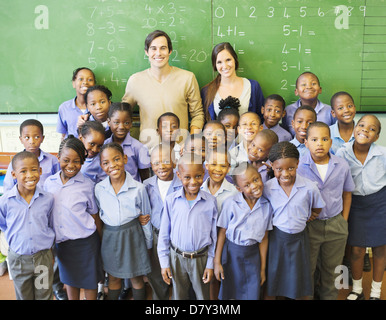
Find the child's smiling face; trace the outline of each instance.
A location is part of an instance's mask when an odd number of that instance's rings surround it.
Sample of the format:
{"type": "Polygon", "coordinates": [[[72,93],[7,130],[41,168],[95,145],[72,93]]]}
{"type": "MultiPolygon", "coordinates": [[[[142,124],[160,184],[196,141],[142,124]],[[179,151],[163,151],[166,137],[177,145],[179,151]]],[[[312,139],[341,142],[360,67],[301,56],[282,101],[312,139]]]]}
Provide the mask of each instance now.
{"type": "Polygon", "coordinates": [[[203,134],[207,141],[208,147],[208,149],[215,149],[220,146],[225,144],[225,133],[223,128],[220,124],[212,123],[211,123],[206,125],[203,131],[203,134]]]}
{"type": "Polygon", "coordinates": [[[332,107],[332,113],[333,117],[337,118],[338,121],[345,124],[351,124],[356,114],[356,108],[354,103],[351,98],[347,95],[341,95],[337,97],[336,96],[334,103],[332,107]]]}
{"type": "Polygon", "coordinates": [[[243,137],[243,139],[249,143],[249,142],[253,140],[256,135],[260,130],[260,119],[259,117],[256,113],[250,112],[243,114],[240,118],[238,129],[239,134],[243,137]]]}
{"type": "Polygon", "coordinates": [[[180,163],[178,167],[177,175],[181,181],[182,184],[185,191],[186,198],[189,200],[194,200],[198,193],[203,182],[204,174],[204,169],[202,164],[192,164],[180,163]]]}
{"type": "Polygon", "coordinates": [[[248,157],[250,161],[266,161],[268,158],[269,153],[272,146],[272,143],[269,142],[262,137],[263,136],[256,135],[256,136],[252,141],[248,147],[248,157]]]}
{"type": "Polygon", "coordinates": [[[299,110],[292,121],[293,130],[294,128],[296,139],[303,144],[307,134],[307,129],[310,124],[316,121],[315,116],[315,114],[309,110],[299,110]]]}
{"type": "Polygon", "coordinates": [[[284,110],[285,106],[283,106],[281,101],[276,100],[272,99],[268,99],[265,104],[262,108],[262,112],[264,120],[265,125],[269,128],[271,128],[278,124],[281,119],[285,114],[284,110]]]}
{"type": "Polygon", "coordinates": [[[315,101],[318,97],[319,93],[320,95],[322,91],[322,89],[317,78],[314,74],[310,73],[305,73],[298,78],[296,87],[295,91],[295,95],[300,97],[301,100],[308,101],[315,101]]]}
{"type": "Polygon", "coordinates": [[[151,166],[154,173],[160,180],[164,181],[168,181],[173,180],[175,164],[172,158],[172,155],[174,151],[167,148],[162,149],[160,147],[152,151],[151,156],[151,166]]]}
{"type": "Polygon", "coordinates": [[[93,158],[99,154],[100,149],[103,145],[105,140],[105,136],[101,133],[97,131],[93,130],[91,130],[91,132],[85,136],[79,136],[79,138],[83,143],[88,153],[87,157],[89,158],[93,158]]]}
{"type": "Polygon", "coordinates": [[[380,123],[378,119],[374,116],[372,115],[366,115],[361,118],[358,122],[354,129],[354,133],[355,143],[357,143],[361,145],[370,145],[374,142],[378,140],[380,131],[380,123]]]}
{"type": "Polygon", "coordinates": [[[63,181],[66,181],[77,175],[78,173],[81,169],[82,165],[82,161],[78,153],[73,149],[68,147],[65,147],[61,150],[59,158],[59,162],[61,170],[61,177],[63,181]]]}
{"type": "Polygon", "coordinates": [[[236,187],[239,191],[243,193],[244,197],[251,200],[255,199],[259,199],[262,195],[263,191],[263,182],[260,174],[255,168],[249,167],[242,173],[236,176],[236,187]]]}
{"type": "Polygon", "coordinates": [[[37,159],[30,157],[21,159],[16,162],[11,173],[13,178],[13,179],[17,179],[18,188],[19,192],[23,193],[27,193],[29,191],[34,191],[36,186],[39,181],[42,170],[37,159]]]}
{"type": "Polygon", "coordinates": [[[209,154],[209,158],[207,161],[205,165],[211,180],[212,180],[217,183],[222,182],[226,176],[230,169],[230,165],[227,156],[227,154],[223,152],[212,152],[209,154]]]}
{"type": "Polygon", "coordinates": [[[96,85],[95,84],[95,80],[94,75],[90,70],[86,69],[82,69],[77,72],[75,80],[72,81],[73,87],[76,91],[77,95],[84,95],[89,87],[96,85]]]}
{"type": "Polygon", "coordinates": [[[100,161],[103,171],[111,178],[109,179],[118,180],[124,176],[125,176],[125,165],[127,162],[127,156],[122,154],[119,150],[114,148],[110,147],[103,150],[100,155],[100,161]]]}
{"type": "Polygon", "coordinates": [[[129,133],[132,126],[132,123],[130,115],[127,111],[115,111],[111,116],[111,118],[108,118],[108,124],[117,142],[121,142],[125,139],[127,134],[129,133]]]}
{"type": "Polygon", "coordinates": [[[285,187],[290,186],[294,184],[296,179],[296,171],[298,166],[299,160],[295,158],[280,158],[282,159],[275,160],[272,165],[272,168],[274,172],[274,175],[278,181],[279,185],[283,187],[285,187]]]}

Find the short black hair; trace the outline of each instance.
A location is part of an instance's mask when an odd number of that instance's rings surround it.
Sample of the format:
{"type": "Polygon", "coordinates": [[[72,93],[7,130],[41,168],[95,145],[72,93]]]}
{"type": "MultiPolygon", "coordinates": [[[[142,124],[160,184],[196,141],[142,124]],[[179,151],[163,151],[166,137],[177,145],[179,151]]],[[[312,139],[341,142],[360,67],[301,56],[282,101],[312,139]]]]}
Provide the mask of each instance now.
{"type": "Polygon", "coordinates": [[[297,88],[299,78],[304,75],[307,74],[313,75],[316,78],[319,85],[320,87],[320,82],[318,77],[312,72],[308,71],[304,72],[298,76],[298,78],[296,80],[295,87],[297,88]]]}
{"type": "Polygon", "coordinates": [[[41,122],[35,119],[28,119],[24,121],[23,121],[20,126],[19,131],[20,129],[20,135],[21,135],[24,128],[24,127],[29,126],[35,126],[39,128],[41,132],[42,135],[44,135],[44,130],[43,126],[41,122]]]}
{"type": "Polygon", "coordinates": [[[297,113],[303,110],[307,110],[313,113],[315,117],[315,121],[317,121],[317,115],[315,109],[308,105],[303,105],[299,107],[295,110],[294,116],[293,114],[293,118],[294,120],[297,113]]]}
{"type": "Polygon", "coordinates": [[[326,123],[319,121],[317,121],[312,123],[308,126],[306,135],[306,139],[308,139],[309,133],[312,128],[316,127],[320,128],[324,128],[328,129],[329,135],[330,137],[331,135],[330,128],[326,123]]]}
{"type": "Polygon", "coordinates": [[[131,105],[129,103],[125,102],[115,102],[110,105],[108,113],[108,118],[110,118],[118,111],[127,112],[129,116],[131,121],[132,121],[133,114],[131,105]]]}
{"type": "Polygon", "coordinates": [[[158,117],[157,122],[157,128],[159,128],[161,124],[161,121],[163,117],[172,117],[176,118],[178,124],[178,128],[180,125],[180,121],[179,117],[175,114],[171,112],[166,112],[164,113],[158,117]]]}
{"type": "Polygon", "coordinates": [[[96,78],[95,80],[95,75],[93,71],[90,68],[86,67],[80,67],[76,69],[73,72],[72,81],[75,81],[78,73],[80,72],[78,71],[84,70],[84,69],[89,71],[93,74],[94,80],[95,82],[96,78]]]}
{"type": "Polygon", "coordinates": [[[286,106],[286,103],[283,97],[278,94],[273,94],[269,95],[269,96],[265,98],[264,103],[264,107],[265,105],[266,104],[268,100],[280,101],[282,105],[282,109],[284,110],[286,106]]]}
{"type": "Polygon", "coordinates": [[[237,182],[237,177],[245,173],[247,170],[252,169],[256,171],[260,176],[261,178],[261,175],[256,167],[254,167],[251,163],[244,161],[239,163],[238,163],[236,167],[233,168],[232,172],[231,177],[235,185],[239,186],[237,182]]]}
{"type": "Polygon", "coordinates": [[[331,97],[330,104],[332,108],[334,108],[335,102],[336,99],[340,96],[348,96],[353,102],[355,104],[353,97],[347,92],[343,91],[338,91],[340,92],[337,92],[331,97]]]}
{"type": "Polygon", "coordinates": [[[95,91],[99,91],[103,92],[107,96],[108,100],[111,100],[112,96],[112,92],[105,86],[101,85],[95,85],[93,86],[88,88],[85,94],[85,101],[87,105],[87,99],[90,92],[95,91]]]}
{"type": "Polygon", "coordinates": [[[37,157],[34,153],[27,151],[22,151],[18,153],[12,158],[11,164],[13,169],[17,168],[16,167],[16,163],[19,161],[23,161],[24,159],[28,159],[28,158],[36,160],[36,161],[39,167],[40,165],[39,161],[37,157]]]}

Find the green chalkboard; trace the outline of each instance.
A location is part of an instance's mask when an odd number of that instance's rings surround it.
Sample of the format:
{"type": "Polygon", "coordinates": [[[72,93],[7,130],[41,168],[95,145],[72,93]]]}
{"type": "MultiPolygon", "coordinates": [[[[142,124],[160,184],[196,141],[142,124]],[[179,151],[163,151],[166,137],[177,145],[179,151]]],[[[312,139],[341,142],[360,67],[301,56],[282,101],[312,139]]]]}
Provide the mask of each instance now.
{"type": "Polygon", "coordinates": [[[323,90],[319,99],[327,103],[334,92],[342,90],[350,92],[354,98],[358,111],[379,112],[386,111],[386,2],[379,0],[210,0],[104,0],[60,1],[15,0],[0,2],[0,54],[1,68],[0,91],[0,113],[35,113],[56,112],[60,103],[73,97],[75,93],[71,83],[72,71],[81,65],[94,69],[98,83],[108,86],[113,93],[113,101],[119,101],[123,95],[126,83],[130,75],[149,66],[143,48],[146,35],[156,29],[166,30],[173,40],[173,53],[171,57],[171,64],[194,72],[201,87],[214,77],[210,60],[212,47],[219,42],[228,41],[235,47],[240,63],[239,75],[259,81],[265,96],[274,93],[282,94],[288,104],[298,99],[294,94],[295,80],[300,73],[309,70],[318,75],[323,90]]]}

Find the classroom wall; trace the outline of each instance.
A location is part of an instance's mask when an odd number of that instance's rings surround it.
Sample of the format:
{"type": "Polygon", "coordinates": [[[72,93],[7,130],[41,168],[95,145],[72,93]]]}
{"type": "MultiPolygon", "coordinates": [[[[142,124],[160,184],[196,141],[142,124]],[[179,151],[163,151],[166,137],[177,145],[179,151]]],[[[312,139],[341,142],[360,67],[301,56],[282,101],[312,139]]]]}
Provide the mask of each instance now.
{"type": "MultiPolygon", "coordinates": [[[[58,152],[59,144],[62,136],[56,132],[56,128],[57,114],[28,114],[26,115],[2,115],[0,121],[0,152],[18,152],[23,150],[23,147],[19,139],[19,126],[24,120],[32,118],[39,120],[43,123],[45,132],[45,139],[41,147],[45,152],[58,152]]],[[[377,144],[384,146],[386,146],[386,114],[375,114],[379,119],[383,129],[377,144]]],[[[139,123],[134,123],[131,133],[133,137],[138,138],[139,127],[139,123]]],[[[355,120],[356,121],[364,114],[357,113],[355,120]]]]}

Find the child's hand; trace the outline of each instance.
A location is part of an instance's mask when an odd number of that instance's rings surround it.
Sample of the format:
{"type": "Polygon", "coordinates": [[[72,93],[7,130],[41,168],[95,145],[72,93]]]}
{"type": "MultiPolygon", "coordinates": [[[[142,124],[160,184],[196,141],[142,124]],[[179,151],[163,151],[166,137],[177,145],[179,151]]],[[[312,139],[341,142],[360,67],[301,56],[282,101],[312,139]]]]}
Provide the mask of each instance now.
{"type": "Polygon", "coordinates": [[[78,118],[77,125],[78,128],[83,125],[86,121],[88,121],[90,115],[88,114],[82,114],[84,115],[80,115],[78,118]]]}
{"type": "Polygon", "coordinates": [[[217,280],[220,281],[224,279],[224,273],[222,265],[219,263],[215,263],[214,266],[214,274],[217,280]]]}
{"type": "Polygon", "coordinates": [[[168,268],[161,268],[161,272],[162,276],[163,279],[166,284],[170,285],[172,276],[170,267],[168,268]]]}
{"type": "Polygon", "coordinates": [[[310,222],[316,219],[319,215],[320,214],[314,211],[311,211],[311,215],[309,219],[308,218],[307,222],[310,222]]]}
{"type": "Polygon", "coordinates": [[[262,286],[266,280],[266,274],[265,270],[262,270],[260,275],[261,277],[260,286],[262,286]]]}
{"type": "Polygon", "coordinates": [[[139,221],[142,226],[146,225],[150,220],[150,215],[148,214],[146,215],[141,215],[138,217],[139,221]]]}
{"type": "Polygon", "coordinates": [[[267,166],[267,169],[272,169],[272,165],[264,161],[261,162],[262,164],[267,166]]]}
{"type": "Polygon", "coordinates": [[[209,269],[207,267],[204,271],[203,277],[202,279],[205,284],[210,282],[213,277],[213,269],[209,269]]]}

